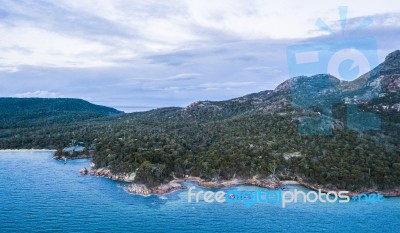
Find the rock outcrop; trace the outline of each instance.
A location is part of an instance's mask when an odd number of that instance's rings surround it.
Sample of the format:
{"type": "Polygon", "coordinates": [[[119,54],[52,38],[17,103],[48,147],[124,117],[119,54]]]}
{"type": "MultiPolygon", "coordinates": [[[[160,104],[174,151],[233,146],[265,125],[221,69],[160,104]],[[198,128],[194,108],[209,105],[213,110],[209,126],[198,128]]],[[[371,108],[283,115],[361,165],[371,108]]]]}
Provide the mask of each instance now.
{"type": "Polygon", "coordinates": [[[272,189],[276,189],[281,188],[282,185],[280,181],[276,179],[259,179],[255,177],[251,178],[253,179],[247,179],[243,180],[239,179],[234,179],[226,181],[218,182],[207,182],[202,180],[198,181],[197,182],[198,185],[203,187],[210,188],[217,188],[230,187],[236,185],[252,185],[265,188],[272,189]]]}
{"type": "Polygon", "coordinates": [[[208,188],[221,188],[225,187],[225,185],[221,183],[215,182],[211,182],[199,181],[201,182],[196,183],[200,186],[208,188]]]}
{"type": "Polygon", "coordinates": [[[178,190],[187,188],[175,180],[174,180],[166,184],[164,184],[156,187],[150,188],[149,188],[142,184],[133,184],[127,187],[126,190],[130,193],[148,196],[152,194],[161,195],[168,193],[178,190]]]}
{"type": "Polygon", "coordinates": [[[127,173],[119,174],[113,174],[110,169],[104,168],[99,168],[97,169],[91,169],[89,172],[90,175],[92,175],[104,177],[109,178],[113,180],[116,180],[128,182],[133,182],[135,177],[135,173],[125,174],[127,173]]]}
{"type": "Polygon", "coordinates": [[[152,193],[151,189],[147,188],[145,185],[141,184],[132,184],[125,189],[130,193],[136,194],[143,195],[147,196],[152,194],[152,193]]]}
{"type": "Polygon", "coordinates": [[[249,179],[244,182],[246,184],[250,185],[254,185],[260,187],[271,189],[277,189],[281,187],[282,185],[280,181],[276,179],[258,179],[252,178],[254,179],[249,179]]]}
{"type": "Polygon", "coordinates": [[[168,193],[178,190],[184,189],[187,188],[177,181],[173,180],[168,183],[169,184],[165,184],[149,189],[151,190],[153,194],[162,195],[168,193]]]}
{"type": "Polygon", "coordinates": [[[89,172],[86,168],[82,168],[80,171],[81,174],[83,175],[87,175],[89,172]]]}

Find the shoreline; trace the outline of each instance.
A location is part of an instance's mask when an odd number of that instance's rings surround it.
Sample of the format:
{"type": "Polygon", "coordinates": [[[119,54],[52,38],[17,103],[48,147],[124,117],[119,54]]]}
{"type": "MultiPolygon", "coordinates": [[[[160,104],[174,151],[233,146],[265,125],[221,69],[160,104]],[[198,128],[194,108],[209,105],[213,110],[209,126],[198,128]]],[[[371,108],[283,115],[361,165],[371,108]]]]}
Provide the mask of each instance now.
{"type": "MultiPolygon", "coordinates": [[[[195,182],[199,187],[208,188],[228,188],[233,186],[246,185],[250,185],[270,189],[282,189],[289,185],[299,185],[305,188],[315,191],[321,190],[322,193],[334,192],[338,192],[343,190],[336,190],[325,188],[321,185],[309,183],[297,176],[297,180],[262,179],[260,179],[256,176],[249,179],[240,179],[234,178],[229,180],[225,180],[217,182],[211,181],[207,181],[199,177],[190,176],[186,175],[186,177],[180,178],[175,177],[169,182],[150,188],[143,184],[134,183],[135,175],[129,174],[113,174],[108,168],[101,168],[95,169],[95,164],[90,161],[90,170],[83,168],[79,172],[83,175],[88,175],[103,177],[118,181],[123,181],[131,184],[123,189],[132,194],[136,194],[145,196],[156,195],[164,195],[179,190],[187,189],[188,188],[180,183],[185,182],[195,182]]],[[[348,196],[352,197],[357,196],[362,193],[366,194],[379,193],[386,197],[400,197],[400,189],[397,189],[389,191],[381,191],[373,189],[364,189],[366,190],[354,191],[349,191],[348,196]]],[[[0,149],[0,152],[55,152],[58,150],[42,149],[0,149]]],[[[53,159],[59,160],[66,159],[71,159],[92,158],[92,155],[85,154],[74,158],[70,158],[60,157],[53,155],[53,159]]]]}
{"type": "MultiPolygon", "coordinates": [[[[320,189],[322,193],[334,192],[338,192],[343,190],[333,190],[325,188],[321,185],[317,185],[306,182],[300,179],[298,181],[292,180],[277,180],[271,179],[267,180],[254,177],[250,179],[239,179],[235,178],[230,180],[225,180],[220,182],[206,181],[199,177],[189,176],[182,178],[173,178],[170,182],[153,187],[148,187],[143,184],[134,183],[134,176],[133,178],[127,174],[114,174],[108,169],[100,168],[98,169],[92,169],[87,173],[93,176],[105,177],[114,180],[130,183],[128,187],[124,187],[125,190],[131,194],[135,194],[144,196],[159,195],[163,195],[171,193],[175,191],[187,189],[188,188],[181,183],[186,182],[193,182],[199,187],[211,189],[215,188],[216,189],[226,188],[243,185],[248,185],[271,189],[283,189],[289,185],[299,185],[310,190],[317,191],[320,189]]],[[[386,197],[400,197],[400,190],[382,191],[370,189],[360,191],[349,191],[348,196],[350,197],[357,196],[362,193],[368,194],[379,193],[386,197]]]]}
{"type": "MultiPolygon", "coordinates": [[[[183,190],[188,188],[180,183],[185,182],[193,182],[200,187],[212,189],[213,188],[219,189],[242,185],[250,185],[270,189],[278,189],[283,188],[288,185],[299,185],[305,188],[315,191],[321,190],[323,193],[344,191],[342,190],[325,188],[323,185],[314,184],[303,180],[300,176],[297,180],[288,180],[258,179],[256,176],[249,179],[240,179],[234,178],[229,180],[225,180],[217,182],[211,181],[207,181],[199,177],[189,176],[181,178],[176,178],[176,177],[167,183],[162,184],[154,187],[148,187],[143,184],[134,183],[134,176],[131,174],[113,174],[109,169],[103,168],[94,169],[94,164],[90,161],[90,170],[88,170],[83,175],[89,174],[93,176],[105,177],[117,181],[123,181],[129,183],[130,185],[124,188],[128,193],[146,196],[168,194],[178,190],[183,190]]],[[[350,197],[357,196],[361,194],[368,194],[379,193],[385,197],[400,197],[400,189],[396,189],[388,191],[382,191],[370,188],[371,189],[363,189],[355,191],[349,191],[348,196],[350,197]]],[[[44,149],[0,149],[0,153],[27,152],[52,152],[54,153],[58,150],[44,149]]],[[[82,155],[74,158],[66,158],[69,159],[91,158],[93,155],[82,155]]],[[[64,159],[64,158],[53,155],[53,159],[60,160],[64,159]]]]}
{"type": "MultiPolygon", "coordinates": [[[[352,197],[357,196],[361,194],[375,194],[379,193],[385,197],[400,197],[400,190],[398,189],[393,190],[389,191],[381,191],[370,188],[371,189],[367,189],[356,191],[348,191],[350,192],[346,196],[352,197]]],[[[302,180],[297,181],[297,182],[299,186],[300,185],[308,189],[315,191],[321,190],[322,193],[334,192],[338,193],[340,191],[345,191],[343,190],[334,190],[325,188],[321,185],[312,184],[302,180]]]]}
{"type": "Polygon", "coordinates": [[[246,185],[252,185],[254,186],[272,189],[277,189],[282,188],[281,182],[277,180],[264,180],[258,179],[254,177],[250,179],[233,179],[220,182],[205,181],[205,180],[199,177],[189,176],[181,178],[175,178],[168,182],[154,187],[148,187],[143,184],[134,183],[134,176],[131,174],[113,174],[109,169],[103,168],[93,169],[94,165],[92,162],[90,165],[91,169],[89,171],[79,172],[84,175],[88,174],[94,176],[105,177],[117,181],[123,181],[131,184],[123,189],[132,194],[136,194],[145,196],[156,195],[162,195],[170,193],[179,190],[183,190],[188,188],[181,183],[186,182],[193,182],[197,185],[204,188],[228,188],[233,186],[246,185]]]}

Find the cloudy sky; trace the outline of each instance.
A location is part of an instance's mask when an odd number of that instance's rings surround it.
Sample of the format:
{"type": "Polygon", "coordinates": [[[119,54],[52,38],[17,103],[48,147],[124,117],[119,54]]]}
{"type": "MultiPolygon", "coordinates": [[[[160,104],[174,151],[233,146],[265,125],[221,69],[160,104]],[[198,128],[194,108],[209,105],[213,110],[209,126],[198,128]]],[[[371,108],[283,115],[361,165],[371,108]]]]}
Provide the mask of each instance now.
{"type": "Polygon", "coordinates": [[[304,43],[319,44],[334,40],[347,40],[349,36],[370,37],[376,41],[376,51],[379,61],[383,61],[387,53],[400,48],[400,5],[395,1],[345,1],[304,1],[230,0],[206,1],[202,0],[162,1],[105,0],[99,1],[78,0],[52,1],[26,1],[0,0],[0,96],[25,97],[66,97],[81,98],[95,103],[114,107],[129,112],[168,106],[185,106],[197,100],[222,100],[274,88],[291,74],[287,56],[288,47],[304,43]],[[344,29],[338,10],[338,6],[347,6],[347,20],[344,29]],[[363,23],[368,26],[359,28],[363,23]]]}

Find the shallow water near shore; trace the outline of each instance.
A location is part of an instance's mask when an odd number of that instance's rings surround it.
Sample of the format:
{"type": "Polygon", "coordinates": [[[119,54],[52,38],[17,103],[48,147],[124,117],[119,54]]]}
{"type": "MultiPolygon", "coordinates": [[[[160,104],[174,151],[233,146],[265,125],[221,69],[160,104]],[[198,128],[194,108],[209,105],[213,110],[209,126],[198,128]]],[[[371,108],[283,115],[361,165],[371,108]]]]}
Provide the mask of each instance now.
{"type": "MultiPolygon", "coordinates": [[[[0,153],[0,232],[27,232],[38,231],[52,232],[56,231],[69,232],[204,232],[366,232],[397,232],[400,227],[400,198],[385,198],[383,203],[362,203],[352,202],[344,204],[308,203],[289,204],[284,210],[279,204],[267,204],[259,203],[249,208],[243,203],[188,203],[186,190],[177,191],[161,197],[155,196],[145,197],[129,194],[120,187],[126,183],[113,181],[102,177],[82,176],[78,171],[83,167],[89,167],[89,160],[85,159],[70,161],[66,164],[61,161],[53,160],[51,152],[9,151],[0,153]]],[[[229,189],[256,190],[251,186],[238,186],[229,189]]],[[[290,186],[289,189],[298,189],[307,190],[299,186],[290,186]]],[[[194,183],[186,182],[187,187],[194,183]]],[[[196,187],[197,191],[206,189],[196,187]]]]}

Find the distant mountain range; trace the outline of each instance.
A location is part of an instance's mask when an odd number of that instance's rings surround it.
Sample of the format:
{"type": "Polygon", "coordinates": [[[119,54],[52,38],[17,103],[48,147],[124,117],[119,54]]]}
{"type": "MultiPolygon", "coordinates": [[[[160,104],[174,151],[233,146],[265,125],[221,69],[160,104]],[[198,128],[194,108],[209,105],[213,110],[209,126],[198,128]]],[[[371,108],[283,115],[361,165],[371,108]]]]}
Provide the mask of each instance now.
{"type": "Polygon", "coordinates": [[[55,98],[0,98],[0,128],[21,127],[30,127],[42,124],[65,123],[113,115],[122,113],[122,112],[112,108],[92,104],[86,101],[79,99],[55,98]]]}
{"type": "MultiPolygon", "coordinates": [[[[274,90],[268,90],[225,101],[198,101],[184,108],[161,108],[145,112],[125,114],[114,109],[91,104],[83,100],[71,99],[28,99],[0,98],[0,148],[41,148],[58,149],[61,155],[64,147],[75,146],[78,141],[85,148],[84,153],[94,153],[93,161],[97,167],[105,167],[116,173],[136,174],[135,180],[151,187],[170,180],[174,176],[192,175],[215,181],[238,177],[243,178],[255,176],[266,177],[272,173],[284,179],[300,178],[330,188],[357,190],[372,188],[382,190],[391,190],[400,187],[400,59],[400,51],[395,51],[387,56],[384,62],[374,69],[353,81],[347,82],[326,74],[319,74],[311,77],[301,76],[285,81],[274,90]]],[[[65,156],[79,156],[64,153],[65,156]]]]}

